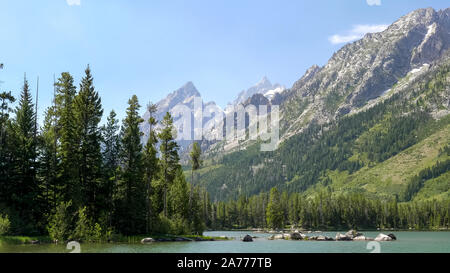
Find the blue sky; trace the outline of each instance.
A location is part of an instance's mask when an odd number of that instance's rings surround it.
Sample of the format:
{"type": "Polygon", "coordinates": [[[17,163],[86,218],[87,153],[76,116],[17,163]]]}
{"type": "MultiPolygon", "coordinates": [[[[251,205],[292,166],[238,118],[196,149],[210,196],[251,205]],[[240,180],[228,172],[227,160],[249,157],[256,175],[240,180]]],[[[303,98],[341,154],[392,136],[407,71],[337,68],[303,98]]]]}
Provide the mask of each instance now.
{"type": "Polygon", "coordinates": [[[105,114],[113,108],[123,118],[129,96],[137,94],[143,106],[149,101],[156,102],[188,81],[192,80],[206,101],[214,100],[222,107],[235,98],[238,93],[259,81],[264,76],[289,88],[301,77],[307,68],[314,64],[323,65],[345,42],[361,36],[364,32],[378,30],[417,8],[430,7],[437,9],[450,7],[448,0],[370,0],[316,1],[216,0],[134,0],[130,1],[120,0],[0,0],[0,62],[5,64],[4,70],[0,70],[1,90],[10,90],[17,96],[23,83],[23,73],[26,72],[34,93],[37,75],[40,79],[39,109],[41,113],[51,103],[53,75],[68,71],[76,78],[77,86],[87,64],[91,65],[97,90],[101,93],[105,114]]]}

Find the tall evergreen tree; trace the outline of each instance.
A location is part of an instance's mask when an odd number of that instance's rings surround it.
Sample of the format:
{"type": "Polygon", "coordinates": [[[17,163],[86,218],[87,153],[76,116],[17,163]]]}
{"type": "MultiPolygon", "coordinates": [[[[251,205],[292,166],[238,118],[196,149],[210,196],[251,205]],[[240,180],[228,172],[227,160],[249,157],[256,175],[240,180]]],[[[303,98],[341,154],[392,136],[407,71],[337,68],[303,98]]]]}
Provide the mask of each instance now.
{"type": "Polygon", "coordinates": [[[167,192],[171,184],[175,177],[177,169],[179,168],[179,158],[178,151],[179,147],[175,140],[174,131],[173,119],[168,111],[161,122],[162,128],[157,137],[160,139],[160,165],[163,193],[163,208],[164,216],[167,217],[168,216],[167,209],[167,192]]]}
{"type": "MultiPolygon", "coordinates": [[[[200,168],[202,164],[201,155],[201,150],[200,146],[198,142],[194,142],[190,153],[191,173],[191,184],[189,196],[189,212],[192,213],[194,212],[190,209],[192,209],[193,205],[192,203],[194,186],[194,172],[200,168]]],[[[192,217],[190,217],[190,220],[192,220],[192,217]]]]}
{"type": "Polygon", "coordinates": [[[191,217],[190,222],[190,228],[192,233],[198,235],[202,235],[203,231],[205,227],[205,220],[204,216],[202,212],[202,204],[201,195],[200,197],[201,192],[200,188],[195,186],[191,185],[191,188],[190,193],[192,193],[192,196],[190,202],[191,202],[190,213],[191,217]]]}
{"type": "Polygon", "coordinates": [[[145,224],[145,189],[143,181],[143,160],[141,139],[142,133],[138,125],[144,121],[139,114],[140,107],[136,94],[128,102],[127,115],[123,122],[121,146],[121,156],[122,160],[121,164],[123,169],[122,178],[119,185],[118,194],[119,201],[118,208],[117,220],[121,231],[126,234],[134,234],[142,232],[145,224]]]}
{"type": "Polygon", "coordinates": [[[147,110],[150,116],[148,120],[149,126],[148,140],[144,149],[144,161],[145,175],[144,179],[146,184],[146,232],[149,233],[151,229],[152,219],[156,216],[154,212],[153,205],[153,199],[154,193],[152,183],[157,177],[159,164],[157,154],[157,144],[156,127],[157,121],[155,117],[155,114],[157,110],[157,106],[155,104],[149,103],[147,107],[147,110]]]}
{"type": "Polygon", "coordinates": [[[16,117],[14,125],[14,136],[16,147],[14,154],[15,167],[13,185],[13,189],[11,193],[14,208],[25,224],[21,224],[17,228],[24,232],[30,232],[33,227],[31,227],[39,211],[36,211],[36,204],[38,193],[38,189],[36,181],[36,150],[35,127],[35,117],[34,106],[27,79],[25,76],[19,104],[16,109],[16,117]]]}
{"type": "MultiPolygon", "coordinates": [[[[57,156],[60,161],[58,172],[58,177],[65,194],[63,201],[67,202],[73,198],[79,187],[79,160],[80,160],[78,152],[79,144],[79,135],[77,135],[77,120],[75,114],[75,107],[74,102],[76,94],[76,89],[73,78],[68,72],[63,72],[58,80],[55,84],[55,105],[54,114],[56,123],[55,126],[54,139],[60,143],[57,149],[57,156]]],[[[84,109],[78,108],[79,112],[84,109]]]]}
{"type": "Polygon", "coordinates": [[[281,204],[280,195],[277,189],[278,188],[272,188],[270,192],[270,197],[266,213],[267,219],[267,223],[270,228],[282,228],[283,220],[283,212],[281,204]]]}
{"type": "Polygon", "coordinates": [[[103,167],[104,179],[100,191],[102,200],[98,203],[107,214],[109,225],[111,225],[111,218],[114,204],[113,197],[114,190],[117,186],[118,172],[120,157],[120,145],[119,122],[116,118],[116,113],[112,109],[107,119],[107,124],[103,126],[102,130],[103,132],[103,150],[102,154],[103,158],[103,167]]]}
{"type": "Polygon", "coordinates": [[[75,207],[82,207],[86,206],[88,209],[88,213],[92,214],[94,218],[98,216],[95,205],[96,201],[96,196],[98,185],[101,180],[101,166],[102,162],[101,153],[101,131],[99,125],[103,112],[101,104],[101,100],[98,93],[94,87],[90,67],[88,66],[85,71],[85,75],[81,82],[79,92],[75,98],[74,103],[74,108],[76,124],[76,131],[75,135],[78,142],[78,165],[79,171],[78,176],[79,186],[72,188],[76,191],[71,193],[75,207]]]}
{"type": "Polygon", "coordinates": [[[168,213],[172,219],[183,222],[184,226],[185,226],[185,230],[188,229],[189,223],[187,222],[188,218],[189,211],[188,204],[188,187],[183,173],[180,167],[176,172],[173,182],[171,183],[170,188],[168,195],[168,203],[170,207],[168,209],[168,213]]]}
{"type": "Polygon", "coordinates": [[[39,154],[40,154],[38,162],[38,183],[39,181],[41,208],[46,215],[50,215],[57,207],[62,197],[63,191],[60,184],[58,183],[59,161],[57,155],[57,142],[55,141],[57,137],[56,126],[56,115],[55,107],[50,107],[46,110],[44,124],[39,139],[39,154]]]}

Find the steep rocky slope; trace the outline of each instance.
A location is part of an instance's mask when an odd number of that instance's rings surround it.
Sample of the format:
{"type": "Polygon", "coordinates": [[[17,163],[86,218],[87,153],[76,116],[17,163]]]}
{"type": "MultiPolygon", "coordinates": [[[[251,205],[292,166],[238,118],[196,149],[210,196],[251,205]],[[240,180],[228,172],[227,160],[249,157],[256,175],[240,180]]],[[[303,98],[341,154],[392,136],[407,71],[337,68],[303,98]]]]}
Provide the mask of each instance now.
{"type": "Polygon", "coordinates": [[[439,59],[450,46],[450,8],[439,12],[429,8],[417,10],[401,18],[381,33],[375,33],[367,34],[363,39],[347,45],[334,54],[327,64],[321,68],[314,66],[308,70],[304,77],[294,84],[284,101],[283,106],[282,131],[284,135],[283,140],[303,130],[310,122],[315,121],[325,123],[364,106],[367,102],[379,97],[401,79],[405,77],[409,72],[439,59]]]}

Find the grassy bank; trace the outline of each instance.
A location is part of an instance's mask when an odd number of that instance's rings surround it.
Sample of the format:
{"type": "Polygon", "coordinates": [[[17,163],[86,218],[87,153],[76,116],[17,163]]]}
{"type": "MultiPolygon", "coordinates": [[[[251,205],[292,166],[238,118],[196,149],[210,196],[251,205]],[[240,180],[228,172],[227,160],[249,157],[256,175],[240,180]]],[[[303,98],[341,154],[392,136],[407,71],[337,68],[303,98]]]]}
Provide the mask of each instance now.
{"type": "Polygon", "coordinates": [[[174,241],[177,239],[186,239],[194,241],[211,241],[224,240],[228,240],[228,238],[208,236],[198,235],[177,235],[159,234],[155,234],[153,235],[137,235],[129,236],[117,235],[113,236],[112,241],[112,242],[117,243],[140,243],[143,238],[152,238],[155,240],[170,241],[174,241]]]}
{"type": "MultiPolygon", "coordinates": [[[[186,239],[194,241],[209,241],[228,240],[228,238],[196,235],[180,235],[158,234],[153,235],[134,235],[130,236],[118,235],[113,235],[112,239],[108,242],[98,242],[101,243],[130,243],[128,244],[140,243],[143,238],[152,238],[156,240],[171,242],[169,241],[175,241],[178,239],[186,239]]],[[[32,244],[38,242],[41,244],[48,244],[53,243],[49,236],[0,236],[0,243],[13,244],[32,244]]]]}
{"type": "Polygon", "coordinates": [[[38,241],[41,243],[52,243],[52,241],[49,236],[0,236],[0,243],[15,244],[31,244],[38,241]]]}

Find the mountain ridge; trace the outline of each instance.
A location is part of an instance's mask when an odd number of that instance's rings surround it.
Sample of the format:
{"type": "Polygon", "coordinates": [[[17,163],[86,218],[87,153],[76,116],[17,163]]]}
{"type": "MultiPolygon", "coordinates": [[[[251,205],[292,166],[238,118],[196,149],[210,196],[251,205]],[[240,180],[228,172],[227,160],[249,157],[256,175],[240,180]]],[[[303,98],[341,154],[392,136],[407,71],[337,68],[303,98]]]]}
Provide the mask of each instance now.
{"type": "MultiPolygon", "coordinates": [[[[280,127],[282,139],[278,150],[268,153],[259,152],[259,143],[248,141],[244,150],[226,150],[219,145],[206,159],[208,164],[200,175],[200,182],[216,199],[237,198],[240,194],[253,195],[276,186],[284,190],[314,194],[316,185],[322,185],[322,190],[338,183],[326,173],[334,171],[364,172],[365,168],[370,170],[401,153],[406,153],[409,148],[446,129],[450,107],[450,23],[449,9],[438,11],[431,9],[420,9],[402,17],[380,33],[367,34],[362,39],[344,46],[332,56],[327,64],[321,67],[314,65],[289,89],[282,94],[280,127]]],[[[387,198],[392,197],[394,192],[387,192],[374,182],[361,182],[358,175],[356,186],[346,189],[352,191],[364,190],[360,183],[368,183],[387,198]]],[[[394,193],[403,194],[409,182],[404,182],[394,193]]],[[[444,149],[450,140],[446,137],[437,149],[444,149]]],[[[413,170],[418,173],[421,169],[416,166],[413,170]]],[[[383,183],[389,183],[389,174],[383,183]]],[[[434,165],[439,157],[433,157],[434,165]]]]}

